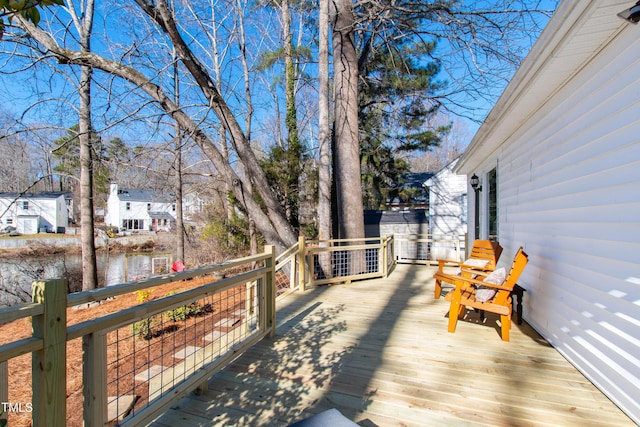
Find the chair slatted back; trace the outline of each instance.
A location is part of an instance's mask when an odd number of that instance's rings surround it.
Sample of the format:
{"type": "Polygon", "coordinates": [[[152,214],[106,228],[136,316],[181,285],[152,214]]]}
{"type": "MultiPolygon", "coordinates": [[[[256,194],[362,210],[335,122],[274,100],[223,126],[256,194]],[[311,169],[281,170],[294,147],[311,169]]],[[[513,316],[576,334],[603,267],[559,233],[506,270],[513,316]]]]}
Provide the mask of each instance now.
{"type": "Polygon", "coordinates": [[[502,253],[502,248],[498,242],[494,242],[487,240],[475,240],[472,247],[470,257],[472,259],[477,259],[488,260],[489,262],[483,270],[487,270],[491,271],[495,269],[501,253],[502,253]]]}
{"type": "Polygon", "coordinates": [[[494,298],[494,303],[502,303],[508,299],[521,274],[528,262],[528,255],[524,251],[522,247],[520,247],[514,258],[512,265],[502,286],[508,288],[508,290],[499,290],[494,298]]]}

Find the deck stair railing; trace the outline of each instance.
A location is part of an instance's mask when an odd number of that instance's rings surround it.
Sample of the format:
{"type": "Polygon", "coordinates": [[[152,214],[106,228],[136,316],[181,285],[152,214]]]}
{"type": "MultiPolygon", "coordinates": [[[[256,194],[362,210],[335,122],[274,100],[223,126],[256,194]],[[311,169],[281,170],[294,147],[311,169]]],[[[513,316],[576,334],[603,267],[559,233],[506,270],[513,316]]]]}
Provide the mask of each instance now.
{"type": "MultiPolygon", "coordinates": [[[[388,276],[396,260],[408,258],[398,254],[398,239],[391,235],[374,238],[309,242],[302,238],[276,258],[273,246],[266,246],[263,253],[218,264],[90,291],[67,295],[67,281],[56,279],[34,283],[34,302],[17,306],[0,309],[0,325],[26,318],[31,321],[33,336],[22,338],[5,337],[0,348],[0,402],[9,404],[0,418],[0,426],[9,411],[9,420],[30,417],[32,426],[61,427],[67,425],[67,348],[82,343],[82,379],[83,423],[88,426],[120,425],[127,426],[147,424],[183,396],[205,385],[210,377],[263,338],[274,335],[276,298],[315,285],[338,283],[388,276]],[[139,305],[67,326],[67,308],[93,304],[130,293],[137,294],[139,305]],[[8,362],[19,357],[27,357],[30,352],[32,359],[31,375],[32,395],[30,403],[17,400],[10,394],[8,362]],[[203,277],[203,284],[191,289],[163,295],[152,295],[161,285],[203,277]]],[[[420,237],[407,236],[406,241],[420,237]]],[[[23,375],[12,370],[10,375],[23,375]]]]}

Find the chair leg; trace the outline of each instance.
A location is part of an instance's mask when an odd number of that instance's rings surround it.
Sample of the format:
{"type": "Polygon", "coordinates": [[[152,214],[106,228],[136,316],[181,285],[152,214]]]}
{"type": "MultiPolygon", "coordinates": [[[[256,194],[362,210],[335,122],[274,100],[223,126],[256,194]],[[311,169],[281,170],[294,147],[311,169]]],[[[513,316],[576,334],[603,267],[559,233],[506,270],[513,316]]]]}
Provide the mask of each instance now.
{"type": "Polygon", "coordinates": [[[459,307],[458,312],[458,319],[462,319],[464,316],[466,312],[466,306],[461,304],[459,307]]]}
{"type": "Polygon", "coordinates": [[[452,300],[450,306],[449,315],[448,328],[448,332],[452,332],[451,333],[455,332],[456,327],[459,316],[460,305],[458,301],[452,300]]]}
{"type": "Polygon", "coordinates": [[[509,316],[501,315],[501,330],[502,340],[508,342],[510,339],[509,333],[511,326],[511,316],[509,316]]]}
{"type": "Polygon", "coordinates": [[[435,281],[435,286],[434,297],[435,299],[439,299],[441,295],[441,281],[437,279],[435,281]]]}

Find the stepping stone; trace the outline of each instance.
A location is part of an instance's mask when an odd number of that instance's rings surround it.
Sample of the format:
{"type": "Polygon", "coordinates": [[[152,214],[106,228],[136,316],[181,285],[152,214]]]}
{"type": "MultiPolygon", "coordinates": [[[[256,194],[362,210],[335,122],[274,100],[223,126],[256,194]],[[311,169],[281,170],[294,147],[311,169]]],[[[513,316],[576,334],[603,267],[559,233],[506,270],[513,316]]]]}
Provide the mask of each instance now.
{"type": "Polygon", "coordinates": [[[149,379],[158,375],[163,371],[166,367],[159,365],[154,365],[148,369],[141,372],[137,375],[134,377],[135,381],[141,382],[145,382],[149,381],[149,379]]]}
{"type": "Polygon", "coordinates": [[[228,318],[223,318],[218,322],[213,327],[224,331],[227,332],[232,329],[238,324],[241,322],[241,318],[237,317],[232,317],[228,318]]]}
{"type": "Polygon", "coordinates": [[[223,335],[224,334],[220,331],[213,331],[213,332],[206,334],[203,338],[203,340],[209,342],[213,342],[219,340],[223,335]]]}
{"type": "Polygon", "coordinates": [[[173,355],[174,359],[181,359],[181,360],[185,359],[190,356],[192,356],[199,350],[201,350],[201,347],[192,346],[188,346],[183,349],[177,352],[173,355]]]}
{"type": "Polygon", "coordinates": [[[118,397],[112,396],[108,397],[108,410],[107,408],[109,422],[114,421],[121,421],[131,410],[137,398],[137,395],[124,395],[118,397]]]}

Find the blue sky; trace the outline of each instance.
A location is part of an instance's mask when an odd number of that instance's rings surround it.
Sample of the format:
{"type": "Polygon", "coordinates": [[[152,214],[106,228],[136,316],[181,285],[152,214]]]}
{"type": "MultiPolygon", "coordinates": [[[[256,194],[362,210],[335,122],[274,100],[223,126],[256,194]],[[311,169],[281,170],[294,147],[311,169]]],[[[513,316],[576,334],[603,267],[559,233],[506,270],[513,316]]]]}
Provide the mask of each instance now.
{"type": "MultiPolygon", "coordinates": [[[[0,75],[0,108],[19,116],[39,97],[53,97],[54,99],[37,104],[24,116],[27,122],[43,122],[64,128],[74,125],[77,121],[74,110],[77,100],[74,84],[77,79],[77,68],[63,67],[54,72],[42,63],[37,70],[27,70],[16,74],[0,75]]],[[[95,114],[96,127],[108,134],[117,135],[133,145],[155,140],[166,140],[171,121],[156,115],[160,112],[153,106],[140,107],[146,102],[144,97],[127,85],[119,81],[112,81],[100,73],[96,73],[96,85],[113,89],[123,96],[107,98],[101,88],[94,88],[95,114]],[[138,117],[143,117],[151,123],[162,121],[167,123],[168,127],[162,127],[154,133],[153,128],[130,122],[114,125],[126,111],[137,111],[138,117]]],[[[153,39],[143,25],[127,25],[126,22],[136,22],[131,10],[127,9],[126,0],[117,3],[122,6],[97,10],[92,45],[96,51],[113,52],[116,56],[123,53],[136,37],[136,43],[152,43],[153,39]]],[[[254,123],[257,138],[270,139],[275,129],[274,98],[268,87],[280,71],[276,68],[264,74],[253,73],[256,83],[253,94],[255,106],[257,110],[254,123]]],[[[248,34],[253,47],[276,46],[279,36],[278,22],[272,10],[254,10],[247,16],[248,34]]],[[[237,59],[237,46],[235,42],[229,44],[223,71],[224,84],[222,91],[230,105],[238,111],[238,120],[242,123],[242,94],[241,67],[237,59]]],[[[507,83],[506,79],[494,86],[485,94],[474,99],[462,93],[464,106],[479,109],[476,113],[469,109],[458,108],[457,113],[479,120],[487,113],[507,83]]],[[[463,76],[464,68],[452,62],[445,66],[449,73],[443,72],[440,78],[451,81],[463,76]]],[[[21,67],[26,62],[0,54],[0,70],[7,71],[21,67]]],[[[220,39],[228,41],[234,23],[230,18],[220,29],[220,39]]],[[[194,116],[205,121],[211,118],[210,114],[203,111],[201,106],[194,105],[190,110],[194,116]]],[[[181,88],[186,99],[191,93],[194,102],[201,102],[201,97],[187,85],[181,88]]],[[[540,4],[541,8],[554,9],[556,0],[524,2],[530,5],[540,4]]],[[[301,101],[308,101],[314,96],[312,87],[304,87],[299,97],[301,101]]],[[[525,38],[519,42],[524,50],[530,48],[532,41],[525,38]]],[[[478,122],[462,118],[473,131],[479,126],[478,122]]],[[[279,98],[281,111],[285,106],[280,89],[274,95],[279,98]]],[[[210,51],[206,42],[198,49],[203,55],[210,51]]],[[[315,72],[315,64],[309,64],[306,70],[312,77],[315,72]]],[[[310,34],[302,33],[303,43],[311,44],[310,34]]],[[[446,42],[441,41],[438,49],[447,49],[446,42]]],[[[203,31],[194,25],[189,27],[189,31],[203,31]]],[[[158,55],[157,64],[167,60],[158,55]]],[[[158,44],[157,53],[165,49],[158,44]]],[[[153,50],[146,50],[146,55],[153,54],[153,50]]],[[[305,108],[313,108],[300,105],[303,113],[305,108]]],[[[2,42],[6,50],[9,43],[2,42]]],[[[98,2],[99,7],[104,6],[104,2],[98,2]]],[[[204,63],[210,62],[205,56],[204,63]]]]}

